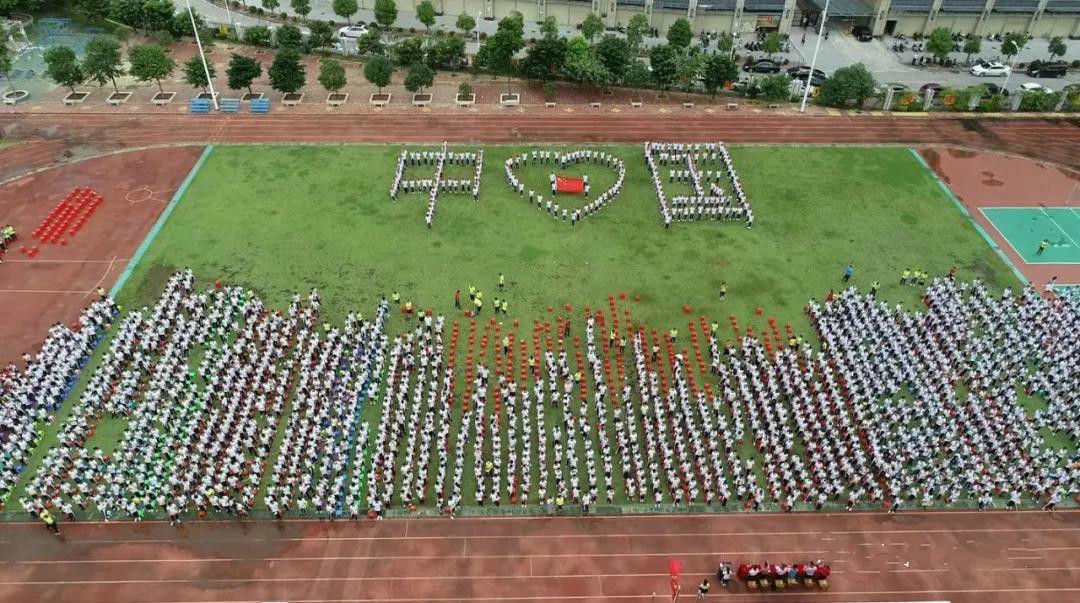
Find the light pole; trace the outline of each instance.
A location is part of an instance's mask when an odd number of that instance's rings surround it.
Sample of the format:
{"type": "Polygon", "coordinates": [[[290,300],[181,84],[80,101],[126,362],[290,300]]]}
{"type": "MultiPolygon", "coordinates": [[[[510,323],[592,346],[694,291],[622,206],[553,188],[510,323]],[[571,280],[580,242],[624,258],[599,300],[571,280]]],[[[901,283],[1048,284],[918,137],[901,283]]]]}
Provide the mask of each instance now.
{"type": "Polygon", "coordinates": [[[191,5],[190,0],[186,0],[186,6],[193,29],[194,35],[203,65],[205,74],[208,84],[210,90],[212,103],[215,111],[219,109],[217,100],[209,70],[205,57],[198,30],[194,17],[191,5]]]}
{"type": "Polygon", "coordinates": [[[478,46],[478,51],[479,53],[480,39],[480,25],[482,21],[482,11],[478,11],[477,17],[476,36],[476,42],[478,46]]]}
{"type": "Polygon", "coordinates": [[[805,112],[805,109],[816,66],[816,60],[817,60],[824,29],[827,19],[827,14],[829,6],[829,0],[826,0],[823,10],[817,38],[808,76],[804,85],[803,97],[801,102],[800,113],[805,112]]]}
{"type": "MultiPolygon", "coordinates": [[[[1006,41],[1007,44],[1011,44],[1016,52],[1012,57],[1006,76],[1002,86],[1002,91],[1007,93],[1007,86],[1017,59],[1020,49],[1014,40],[1011,39],[1006,41]]],[[[1005,43],[1002,44],[1002,53],[1005,49],[1005,43]]]]}

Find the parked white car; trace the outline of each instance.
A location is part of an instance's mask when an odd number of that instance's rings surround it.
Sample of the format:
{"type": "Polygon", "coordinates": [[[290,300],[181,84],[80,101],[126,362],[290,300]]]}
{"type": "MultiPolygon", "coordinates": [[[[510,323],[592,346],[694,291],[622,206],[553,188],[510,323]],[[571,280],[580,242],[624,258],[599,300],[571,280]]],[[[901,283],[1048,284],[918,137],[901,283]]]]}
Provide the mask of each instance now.
{"type": "Polygon", "coordinates": [[[990,77],[999,76],[1003,77],[1009,74],[1011,70],[1010,67],[999,62],[984,62],[978,63],[971,67],[970,71],[972,75],[983,77],[990,77]]]}
{"type": "Polygon", "coordinates": [[[1042,92],[1048,94],[1053,92],[1053,90],[1038,83],[1032,82],[1019,84],[1018,91],[1022,93],[1027,92],[1042,92]]]}
{"type": "Polygon", "coordinates": [[[365,25],[357,24],[358,25],[344,26],[338,30],[338,36],[341,38],[352,38],[356,39],[361,37],[367,33],[368,29],[365,25]]]}

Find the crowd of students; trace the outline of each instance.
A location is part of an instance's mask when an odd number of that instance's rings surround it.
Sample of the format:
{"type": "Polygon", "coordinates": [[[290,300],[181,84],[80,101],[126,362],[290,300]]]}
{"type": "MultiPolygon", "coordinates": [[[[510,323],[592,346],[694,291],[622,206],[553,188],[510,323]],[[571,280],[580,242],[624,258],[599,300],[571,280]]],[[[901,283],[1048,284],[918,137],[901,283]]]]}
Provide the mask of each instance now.
{"type": "MultiPolygon", "coordinates": [[[[822,345],[816,349],[796,336],[775,349],[748,335],[724,342],[716,323],[703,332],[711,390],[703,387],[673,330],[664,340],[639,329],[620,333],[597,314],[584,319],[582,360],[573,363],[567,322],[555,334],[564,344],[528,354],[528,378],[516,378],[482,360],[467,368],[466,398],[459,397],[455,367],[444,348],[445,317],[421,311],[411,329],[390,341],[385,330],[390,305],[384,299],[370,320],[350,313],[341,329],[319,322],[320,295],[295,296],[285,312],[271,312],[250,292],[236,287],[194,291],[191,272],[174,275],[156,306],[130,312],[119,323],[108,349],[25,490],[20,506],[38,515],[47,509],[71,519],[91,511],[116,519],[168,514],[175,522],[192,513],[248,514],[261,502],[272,515],[381,516],[391,509],[431,506],[451,512],[464,505],[535,504],[558,510],[569,502],[584,508],[622,498],[637,504],[739,506],[753,510],[771,502],[786,510],[821,508],[827,504],[902,508],[940,504],[1054,506],[1079,493],[1080,458],[1066,449],[1047,446],[1045,432],[1080,439],[1080,299],[1042,297],[1032,288],[992,295],[982,283],[935,277],[917,311],[890,305],[852,287],[805,308],[822,345]],[[105,417],[123,419],[125,428],[115,450],[104,451],[88,442],[105,417]],[[627,362],[627,375],[614,385],[604,362],[627,362]],[[1045,399],[1045,407],[1026,412],[1020,392],[1045,399]],[[362,407],[379,403],[378,419],[361,421],[362,407]]],[[[105,300],[86,310],[79,329],[54,326],[42,350],[25,371],[10,367],[3,375],[3,486],[9,491],[53,412],[115,309],[105,300]]],[[[493,351],[507,364],[514,345],[507,336],[493,351]]]]}
{"type": "Polygon", "coordinates": [[[175,522],[190,513],[219,513],[245,516],[254,508],[280,422],[290,400],[291,407],[263,501],[272,513],[303,512],[310,502],[313,513],[338,514],[358,482],[346,483],[346,466],[357,440],[364,441],[358,408],[377,389],[385,341],[383,329],[389,306],[383,301],[371,322],[351,313],[342,329],[317,326],[320,302],[317,290],[311,290],[306,305],[295,295],[286,312],[270,312],[252,292],[235,287],[196,292],[190,270],[172,276],[156,306],[129,312],[118,325],[108,349],[58,433],[59,444],[47,452],[19,502],[22,508],[36,515],[50,508],[70,519],[89,510],[107,518],[138,518],[166,515],[175,522]],[[104,418],[123,419],[125,428],[115,450],[89,449],[86,443],[104,418]]]}
{"type": "Polygon", "coordinates": [[[61,407],[74,384],[81,368],[85,365],[116,313],[116,306],[109,299],[92,302],[71,326],[56,323],[51,326],[39,351],[35,354],[23,353],[25,368],[21,369],[12,363],[0,371],[0,504],[7,498],[41,439],[43,427],[61,407]]]}
{"type": "Polygon", "coordinates": [[[743,189],[727,149],[722,143],[661,143],[645,142],[645,158],[657,195],[662,220],[667,228],[673,220],[683,221],[702,220],[743,220],[750,229],[754,218],[752,209],[743,189]],[[688,185],[692,191],[690,195],[669,196],[665,191],[660,167],[668,168],[668,184],[677,183],[688,185]],[[719,183],[725,179],[729,182],[734,198],[728,196],[719,183]]]}

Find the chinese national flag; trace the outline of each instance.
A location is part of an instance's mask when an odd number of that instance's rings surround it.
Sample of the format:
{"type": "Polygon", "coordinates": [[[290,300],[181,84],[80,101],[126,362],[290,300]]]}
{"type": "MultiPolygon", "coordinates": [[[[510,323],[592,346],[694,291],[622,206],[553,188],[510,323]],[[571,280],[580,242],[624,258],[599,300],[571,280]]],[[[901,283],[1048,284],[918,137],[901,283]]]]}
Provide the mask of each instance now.
{"type": "Polygon", "coordinates": [[[558,176],[556,178],[556,193],[577,194],[579,195],[584,193],[584,180],[580,178],[574,178],[558,176]]]}
{"type": "Polygon", "coordinates": [[[671,578],[671,585],[672,601],[677,600],[681,587],[680,580],[682,569],[682,561],[675,559],[671,559],[669,562],[669,571],[671,578]]]}

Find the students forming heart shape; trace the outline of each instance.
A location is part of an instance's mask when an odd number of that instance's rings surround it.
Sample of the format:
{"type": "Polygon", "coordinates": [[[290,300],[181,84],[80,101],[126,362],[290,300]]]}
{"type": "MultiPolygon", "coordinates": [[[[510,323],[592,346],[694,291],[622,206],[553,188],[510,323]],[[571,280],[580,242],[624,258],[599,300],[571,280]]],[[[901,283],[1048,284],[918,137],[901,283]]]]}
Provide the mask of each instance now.
{"type": "Polygon", "coordinates": [[[569,221],[573,226],[582,219],[596,213],[620,193],[625,177],[625,165],[623,160],[605,151],[587,149],[560,153],[555,151],[539,150],[528,151],[512,156],[505,161],[505,172],[508,184],[521,197],[541,211],[558,220],[569,221]],[[608,167],[616,172],[616,180],[610,188],[593,197],[587,175],[580,180],[556,176],[555,170],[578,164],[592,164],[608,167]],[[516,175],[515,170],[518,166],[526,166],[530,164],[548,166],[550,173],[550,191],[536,191],[527,187],[516,175]],[[580,208],[567,207],[565,202],[560,205],[558,194],[563,192],[583,193],[587,202],[580,208]]]}

